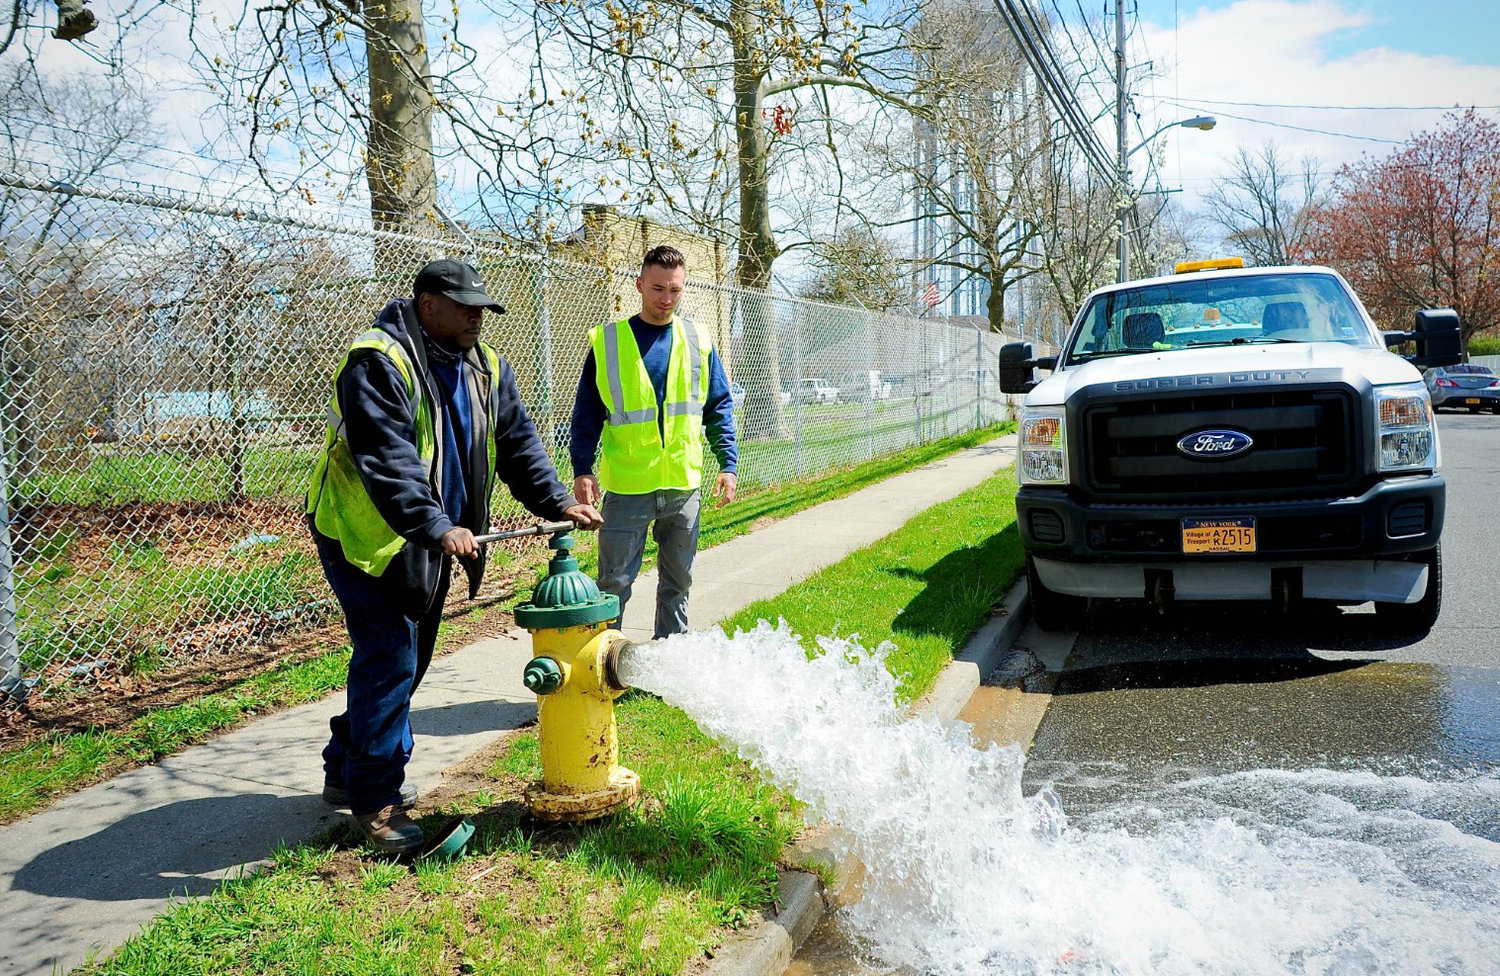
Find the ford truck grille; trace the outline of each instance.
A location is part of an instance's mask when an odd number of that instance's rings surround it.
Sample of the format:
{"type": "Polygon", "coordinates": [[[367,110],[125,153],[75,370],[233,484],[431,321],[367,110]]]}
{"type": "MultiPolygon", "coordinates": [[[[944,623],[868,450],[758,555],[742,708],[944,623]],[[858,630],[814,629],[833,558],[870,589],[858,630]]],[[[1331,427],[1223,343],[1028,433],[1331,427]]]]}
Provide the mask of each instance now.
{"type": "Polygon", "coordinates": [[[1091,400],[1083,408],[1085,486],[1097,494],[1210,498],[1221,493],[1330,494],[1352,488],[1358,476],[1354,446],[1358,443],[1354,392],[1345,387],[1267,390],[1154,398],[1135,397],[1119,401],[1091,400]],[[1177,450],[1177,441],[1197,431],[1224,428],[1243,432],[1255,440],[1252,448],[1240,456],[1209,460],[1188,458],[1177,450]]]}

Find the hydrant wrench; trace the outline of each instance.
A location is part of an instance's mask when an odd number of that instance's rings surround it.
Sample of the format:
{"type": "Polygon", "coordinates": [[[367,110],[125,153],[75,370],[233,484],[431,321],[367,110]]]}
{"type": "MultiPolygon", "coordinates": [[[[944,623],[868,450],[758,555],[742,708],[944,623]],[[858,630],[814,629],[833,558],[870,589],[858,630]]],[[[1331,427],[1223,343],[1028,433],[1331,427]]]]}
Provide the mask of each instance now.
{"type": "Polygon", "coordinates": [[[522,529],[506,531],[475,536],[475,543],[480,544],[535,535],[551,535],[556,533],[576,531],[579,527],[578,523],[570,521],[561,522],[545,522],[522,529]]]}

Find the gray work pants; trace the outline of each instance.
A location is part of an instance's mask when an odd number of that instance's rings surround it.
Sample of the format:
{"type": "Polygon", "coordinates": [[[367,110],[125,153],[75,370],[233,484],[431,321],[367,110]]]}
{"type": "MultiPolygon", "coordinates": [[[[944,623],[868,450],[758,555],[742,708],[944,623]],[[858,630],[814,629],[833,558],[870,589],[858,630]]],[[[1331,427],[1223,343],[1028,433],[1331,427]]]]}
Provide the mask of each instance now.
{"type": "Polygon", "coordinates": [[[648,525],[658,546],[658,572],[654,638],[688,631],[687,602],[699,534],[700,492],[666,489],[646,494],[606,493],[602,503],[603,526],[599,532],[599,589],[619,597],[621,620],[642,562],[648,525]]]}

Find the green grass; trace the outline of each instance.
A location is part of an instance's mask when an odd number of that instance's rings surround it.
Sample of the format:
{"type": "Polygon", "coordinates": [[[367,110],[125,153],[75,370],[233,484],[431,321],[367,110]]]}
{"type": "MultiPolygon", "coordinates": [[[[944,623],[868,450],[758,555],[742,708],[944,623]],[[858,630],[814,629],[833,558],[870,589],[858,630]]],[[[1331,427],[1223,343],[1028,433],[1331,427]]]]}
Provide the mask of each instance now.
{"type": "MultiPolygon", "coordinates": [[[[51,799],[138,764],[153,761],[239,725],[249,718],[313,700],[343,686],[348,658],[346,646],[295,666],[281,668],[207,697],[145,714],[125,729],[61,732],[24,747],[0,750],[0,824],[9,823],[46,805],[51,799]]],[[[748,532],[761,518],[782,518],[995,437],[1000,428],[987,428],[895,454],[823,477],[749,492],[731,506],[704,509],[700,546],[707,548],[748,532]]],[[[123,617],[106,608],[92,626],[68,632],[68,640],[119,641],[123,617]]],[[[138,590],[130,591],[118,602],[139,606],[169,598],[158,589],[166,584],[147,573],[138,590]]],[[[161,558],[150,546],[141,546],[128,557],[148,569],[161,558]]],[[[588,533],[578,551],[588,572],[597,564],[588,533]]],[[[148,671],[155,665],[150,645],[137,649],[139,670],[148,671]]],[[[279,594],[290,582],[272,577],[263,587],[279,594]]],[[[530,556],[538,567],[545,564],[545,550],[539,547],[530,556]]],[[[513,604],[530,595],[522,591],[508,602],[513,604]]],[[[327,595],[318,577],[316,595],[327,595]]],[[[654,542],[648,552],[648,560],[654,558],[654,542]]],[[[317,572],[304,566],[299,573],[317,572]]]]}
{"type": "MultiPolygon", "coordinates": [[[[647,802],[610,820],[583,827],[544,827],[524,817],[517,784],[541,775],[536,733],[517,733],[486,774],[491,784],[424,821],[430,828],[455,813],[468,816],[477,828],[466,857],[443,864],[397,867],[340,846],[338,835],[279,853],[274,871],[227,885],[208,898],[176,906],[108,960],[85,969],[89,976],[192,972],[233,974],[320,973],[675,974],[774,897],[775,868],[799,825],[799,807],[705,737],[682,712],[649,695],[630,692],[616,706],[623,762],[640,774],[647,802]]],[[[920,694],[986,617],[1020,571],[1021,556],[1014,525],[1014,482],[1003,473],[918,516],[884,539],[730,620],[731,627],[784,616],[804,635],[859,632],[867,644],[892,639],[899,648],[886,659],[910,698],[920,694]]]]}
{"type": "Polygon", "coordinates": [[[190,627],[257,614],[268,614],[309,603],[326,595],[321,572],[307,546],[286,539],[250,554],[232,555],[220,563],[195,566],[175,566],[150,542],[114,547],[109,569],[80,572],[68,565],[65,547],[49,562],[34,561],[17,573],[22,669],[33,673],[53,661],[131,658],[131,674],[150,673],[155,643],[190,627]]]}
{"type": "MultiPolygon", "coordinates": [[[[277,853],[274,871],[227,883],[209,898],[178,904],[108,959],[83,968],[90,976],[195,973],[273,974],[288,973],[432,973],[557,974],[673,974],[775,896],[775,860],[800,823],[791,804],[706,740],[678,712],[647,696],[633,696],[618,709],[629,762],[647,784],[654,801],[599,825],[546,828],[522,817],[520,803],[479,792],[423,821],[431,829],[451,815],[466,815],[477,828],[464,858],[406,866],[339,849],[345,833],[277,853]]],[[[527,734],[494,769],[497,793],[511,773],[534,774],[535,738],[527,734]]]]}
{"type": "MultiPolygon", "coordinates": [[[[755,489],[741,493],[733,504],[721,507],[705,501],[701,517],[699,549],[711,548],[752,531],[762,520],[783,518],[823,502],[843,497],[897,474],[917,468],[957,452],[993,440],[1013,425],[1001,424],[969,431],[858,464],[822,473],[816,477],[791,481],[769,488],[755,489]]],[[[598,567],[592,533],[581,533],[579,547],[574,551],[584,572],[593,573],[598,567]]],[[[648,539],[643,562],[643,571],[654,564],[657,549],[654,540],[648,539]]]]}
{"type": "Polygon", "coordinates": [[[1471,336],[1467,344],[1467,351],[1470,356],[1491,356],[1500,355],[1500,334],[1495,335],[1477,335],[1471,336]]]}
{"type": "Polygon", "coordinates": [[[221,692],[149,712],[119,731],[93,730],[56,734],[15,749],[0,752],[0,823],[9,823],[41,807],[58,794],[67,793],[135,765],[152,762],[266,712],[317,700],[345,684],[349,654],[347,646],[339,650],[299,664],[282,666],[221,692]]]}
{"type": "Polygon", "coordinates": [[[903,694],[909,698],[921,694],[1005,594],[1023,566],[1023,554],[1015,524],[1013,476],[1007,472],[992,477],[955,498],[926,511],[889,536],[802,581],[776,597],[752,604],[723,623],[726,631],[753,629],[758,621],[785,618],[812,650],[816,635],[850,637],[857,633],[863,645],[872,648],[889,639],[896,645],[886,664],[902,681],[903,694]]]}
{"type": "MultiPolygon", "coordinates": [[[[219,500],[228,498],[233,487],[229,459],[205,455],[203,449],[106,448],[95,453],[81,471],[51,472],[26,480],[16,493],[18,497],[45,499],[50,504],[73,504],[87,506],[219,500]]],[[[251,446],[244,452],[242,481],[245,495],[252,498],[289,498],[301,495],[317,447],[305,445],[265,447],[251,446]]]]}

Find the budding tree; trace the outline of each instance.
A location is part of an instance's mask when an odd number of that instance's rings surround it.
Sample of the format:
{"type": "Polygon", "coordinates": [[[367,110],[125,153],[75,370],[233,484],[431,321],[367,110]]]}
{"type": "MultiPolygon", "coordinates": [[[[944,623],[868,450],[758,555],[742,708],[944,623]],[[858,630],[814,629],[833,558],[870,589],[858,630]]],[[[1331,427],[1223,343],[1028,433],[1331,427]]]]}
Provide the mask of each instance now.
{"type": "Polygon", "coordinates": [[[1448,306],[1460,313],[1464,338],[1500,324],[1500,283],[1495,276],[1500,263],[1500,127],[1470,109],[1448,114],[1435,130],[1415,134],[1405,145],[1383,158],[1365,157],[1338,170],[1327,202],[1314,209],[1300,257],[1336,267],[1354,286],[1373,315],[1387,328],[1400,328],[1416,308],[1448,306]]]}
{"type": "MultiPolygon", "coordinates": [[[[601,3],[552,0],[534,5],[539,71],[548,113],[533,113],[527,124],[550,134],[571,130],[575,142],[542,160],[546,185],[561,195],[566,188],[657,213],[675,222],[737,240],[736,282],[758,293],[770,286],[773,263],[780,254],[774,197],[795,194],[798,169],[809,164],[807,154],[780,152],[803,137],[815,142],[825,130],[806,121],[827,115],[828,101],[817,94],[837,89],[877,99],[898,99],[911,66],[901,42],[914,10],[906,2],[879,7],[813,0],[612,0],[601,3]]],[[[779,367],[771,303],[751,295],[740,301],[741,335],[753,338],[739,350],[739,375],[747,390],[745,428],[750,436],[775,436],[780,430],[779,367]]]]}

